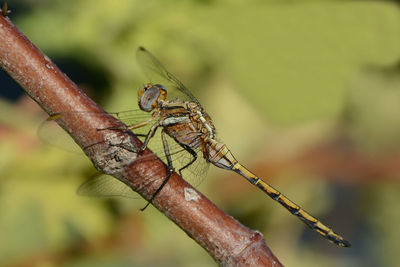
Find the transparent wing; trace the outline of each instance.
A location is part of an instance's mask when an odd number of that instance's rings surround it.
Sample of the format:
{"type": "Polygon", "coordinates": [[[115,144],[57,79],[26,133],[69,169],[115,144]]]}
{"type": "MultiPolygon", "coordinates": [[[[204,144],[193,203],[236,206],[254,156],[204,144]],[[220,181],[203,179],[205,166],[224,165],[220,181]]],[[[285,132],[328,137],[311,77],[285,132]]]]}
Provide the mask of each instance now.
{"type": "Polygon", "coordinates": [[[137,193],[133,191],[130,187],[121,181],[111,176],[99,173],[99,174],[85,182],[78,188],[77,193],[82,196],[97,197],[124,197],[136,199],[141,197],[137,193]]]}
{"type": "MultiPolygon", "coordinates": [[[[74,111],[70,112],[61,112],[49,117],[48,119],[42,122],[37,131],[37,134],[42,143],[52,147],[56,147],[63,150],[75,153],[80,153],[82,152],[78,145],[72,139],[56,122],[57,119],[63,116],[71,116],[75,117],[80,116],[97,116],[101,117],[104,116],[104,113],[93,112],[89,111],[74,111]]],[[[147,120],[151,118],[152,114],[143,111],[139,109],[132,110],[117,112],[108,112],[112,115],[124,123],[129,126],[137,124],[147,120]]],[[[150,126],[146,126],[134,131],[139,134],[147,134],[150,126]]]]}
{"type": "MultiPolygon", "coordinates": [[[[47,120],[41,125],[38,131],[39,136],[42,141],[51,146],[55,146],[64,150],[78,153],[82,153],[81,149],[76,145],[70,136],[66,133],[54,121],[62,116],[104,116],[104,113],[99,113],[83,111],[75,111],[73,112],[60,113],[51,120],[47,120]]],[[[110,197],[119,196],[131,198],[137,198],[135,192],[128,186],[114,177],[103,175],[98,177],[94,177],[83,184],[78,190],[78,194],[87,196],[98,197],[110,197]]],[[[181,171],[184,179],[194,186],[199,185],[206,175],[209,166],[208,162],[204,160],[201,150],[195,150],[197,158],[190,166],[181,171]]],[[[167,136],[173,166],[176,172],[177,172],[194,158],[188,151],[183,148],[171,138],[167,136]]],[[[151,116],[151,114],[138,110],[127,111],[110,113],[128,125],[133,125],[148,120],[151,116]]],[[[161,139],[161,129],[158,129],[154,136],[150,141],[148,146],[153,154],[139,158],[138,160],[146,161],[147,160],[154,160],[152,156],[154,153],[159,158],[166,164],[167,160],[164,148],[161,139]]],[[[152,124],[134,130],[135,134],[146,135],[152,124]]],[[[143,141],[145,137],[138,137],[143,141]]],[[[166,169],[164,170],[160,169],[160,171],[165,173],[166,169]]]]}
{"type": "MultiPolygon", "coordinates": [[[[198,186],[204,179],[207,173],[209,166],[209,164],[204,158],[201,150],[197,149],[193,149],[197,155],[197,159],[190,165],[186,168],[182,170],[182,177],[187,181],[193,186],[198,186]]],[[[193,157],[191,153],[180,146],[172,137],[166,136],[169,147],[172,162],[175,172],[179,173],[179,170],[193,160],[193,157]]],[[[166,155],[161,139],[161,128],[150,141],[148,145],[149,149],[159,158],[167,165],[167,159],[166,155]]],[[[146,160],[146,157],[143,157],[138,160],[146,160]]],[[[164,169],[159,171],[165,171],[164,169]]]]}
{"type": "MultiPolygon", "coordinates": [[[[187,181],[193,186],[197,186],[203,181],[206,176],[209,167],[209,163],[204,159],[202,151],[199,149],[193,149],[197,156],[196,160],[190,165],[186,168],[182,170],[182,177],[187,181]]],[[[184,149],[171,138],[167,136],[167,140],[170,146],[172,160],[174,167],[175,171],[177,172],[183,167],[193,160],[193,155],[184,149]]],[[[166,157],[164,154],[161,158],[166,164],[166,157]]]]}
{"type": "MultiPolygon", "coordinates": [[[[197,155],[197,159],[189,166],[181,171],[184,179],[194,186],[198,186],[205,177],[209,167],[208,162],[204,159],[202,151],[199,149],[193,149],[197,155]]],[[[168,136],[166,136],[169,147],[174,169],[178,172],[182,167],[187,165],[193,158],[193,156],[172,138],[168,136]]],[[[126,124],[129,125],[135,125],[150,118],[152,115],[140,110],[130,111],[111,113],[126,124]]],[[[161,128],[159,128],[149,142],[148,147],[152,152],[166,164],[167,162],[166,154],[161,140],[161,128]]],[[[150,124],[133,130],[134,134],[147,135],[152,125],[151,122],[150,124]]],[[[140,136],[140,140],[144,141],[144,137],[140,136]]]]}
{"type": "MultiPolygon", "coordinates": [[[[77,193],[80,195],[92,197],[124,197],[136,199],[141,197],[131,189],[128,185],[114,177],[100,174],[88,180],[79,187],[77,193]]],[[[194,186],[198,186],[204,179],[208,170],[209,164],[201,156],[200,151],[196,151],[198,155],[197,160],[193,162],[190,166],[182,171],[182,177],[194,186]]],[[[177,171],[191,161],[193,157],[189,152],[185,150],[170,138],[167,139],[170,145],[170,153],[175,171],[177,171]]],[[[167,162],[164,149],[159,147],[161,145],[153,143],[150,146],[157,150],[152,151],[166,164],[167,162]]],[[[150,155],[138,158],[139,161],[154,160],[151,153],[150,155]]],[[[164,170],[160,168],[159,172],[166,173],[167,167],[164,170]]]]}
{"type": "Polygon", "coordinates": [[[178,98],[182,100],[189,100],[193,102],[199,103],[197,99],[193,95],[181,82],[160,63],[160,61],[149,52],[144,47],[140,46],[137,51],[137,59],[138,63],[151,83],[161,84],[167,87],[169,99],[178,98]]]}

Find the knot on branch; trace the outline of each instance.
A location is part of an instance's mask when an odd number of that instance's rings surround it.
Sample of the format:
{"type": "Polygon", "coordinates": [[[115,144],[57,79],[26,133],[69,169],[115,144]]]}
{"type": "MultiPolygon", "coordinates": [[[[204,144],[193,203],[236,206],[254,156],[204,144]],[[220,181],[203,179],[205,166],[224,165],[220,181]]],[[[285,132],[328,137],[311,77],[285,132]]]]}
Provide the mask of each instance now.
{"type": "Polygon", "coordinates": [[[89,146],[84,149],[86,154],[90,157],[93,163],[97,170],[103,173],[110,175],[117,175],[122,173],[127,166],[137,159],[140,148],[136,142],[132,133],[128,131],[124,131],[124,132],[112,130],[107,130],[107,132],[104,136],[104,141],[94,144],[89,146]]]}

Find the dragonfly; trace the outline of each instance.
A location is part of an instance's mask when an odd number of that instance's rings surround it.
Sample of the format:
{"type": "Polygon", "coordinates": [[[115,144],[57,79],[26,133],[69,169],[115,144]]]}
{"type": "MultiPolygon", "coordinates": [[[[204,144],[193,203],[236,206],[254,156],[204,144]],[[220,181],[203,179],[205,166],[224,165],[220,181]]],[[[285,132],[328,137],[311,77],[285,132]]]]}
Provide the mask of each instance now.
{"type": "MultiPolygon", "coordinates": [[[[158,151],[153,150],[156,155],[163,159],[167,166],[167,174],[162,183],[150,199],[145,207],[150,204],[167,183],[172,174],[176,170],[185,178],[192,177],[195,185],[202,179],[210,163],[217,167],[235,172],[280,204],[318,234],[340,247],[350,247],[351,243],[342,237],[269,184],[253,173],[240,163],[225,144],[218,141],[216,130],[211,118],[193,94],[171,73],[162,65],[159,60],[143,47],[139,47],[137,51],[137,60],[146,75],[151,81],[140,88],[138,92],[138,105],[142,113],[148,114],[147,119],[137,123],[137,118],[129,125],[129,120],[133,116],[132,112],[114,113],[117,117],[126,122],[124,127],[113,127],[108,129],[137,131],[142,130],[142,134],[137,135],[144,138],[140,150],[144,151],[154,139],[161,139],[158,151]],[[179,168],[175,168],[178,161],[179,168]]],[[[81,192],[97,191],[101,194],[109,190],[108,195],[123,195],[131,189],[112,186],[104,178],[100,178],[96,181],[89,181],[80,187],[81,192]]]]}

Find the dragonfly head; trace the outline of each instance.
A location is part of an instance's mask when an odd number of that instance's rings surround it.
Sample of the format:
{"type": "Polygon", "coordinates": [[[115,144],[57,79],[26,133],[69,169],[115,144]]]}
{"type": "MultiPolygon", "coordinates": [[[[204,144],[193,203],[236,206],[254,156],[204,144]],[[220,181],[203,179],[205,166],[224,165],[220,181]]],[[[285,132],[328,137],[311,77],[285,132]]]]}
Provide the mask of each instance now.
{"type": "Polygon", "coordinates": [[[161,101],[165,100],[167,95],[167,91],[165,87],[159,84],[147,84],[140,88],[140,89],[138,93],[138,103],[140,108],[144,111],[149,112],[156,108],[157,104],[161,101]]]}

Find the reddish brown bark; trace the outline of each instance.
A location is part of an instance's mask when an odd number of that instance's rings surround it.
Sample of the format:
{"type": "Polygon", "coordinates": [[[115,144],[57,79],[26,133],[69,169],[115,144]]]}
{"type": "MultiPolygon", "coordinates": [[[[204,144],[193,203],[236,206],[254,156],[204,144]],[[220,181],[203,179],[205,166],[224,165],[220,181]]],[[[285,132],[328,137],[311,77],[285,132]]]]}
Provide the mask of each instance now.
{"type": "MultiPolygon", "coordinates": [[[[91,115],[80,116],[79,112],[69,116],[62,116],[57,121],[83,149],[99,171],[112,175],[128,182],[131,187],[146,199],[150,198],[160,185],[165,177],[165,167],[163,161],[141,161],[140,156],[132,152],[141,143],[131,132],[111,130],[97,130],[112,126],[121,125],[115,118],[107,114],[94,102],[89,98],[47,57],[38,50],[11,22],[8,18],[0,15],[0,65],[15,81],[19,83],[29,96],[33,99],[49,114],[73,111],[89,111],[91,115]],[[127,149],[111,144],[120,144],[133,149],[127,149]]],[[[261,234],[244,226],[222,211],[177,175],[173,174],[170,180],[153,201],[153,205],[181,228],[207,251],[221,266],[282,266],[267,246],[261,234]]],[[[145,150],[144,154],[151,153],[145,150]]]]}

